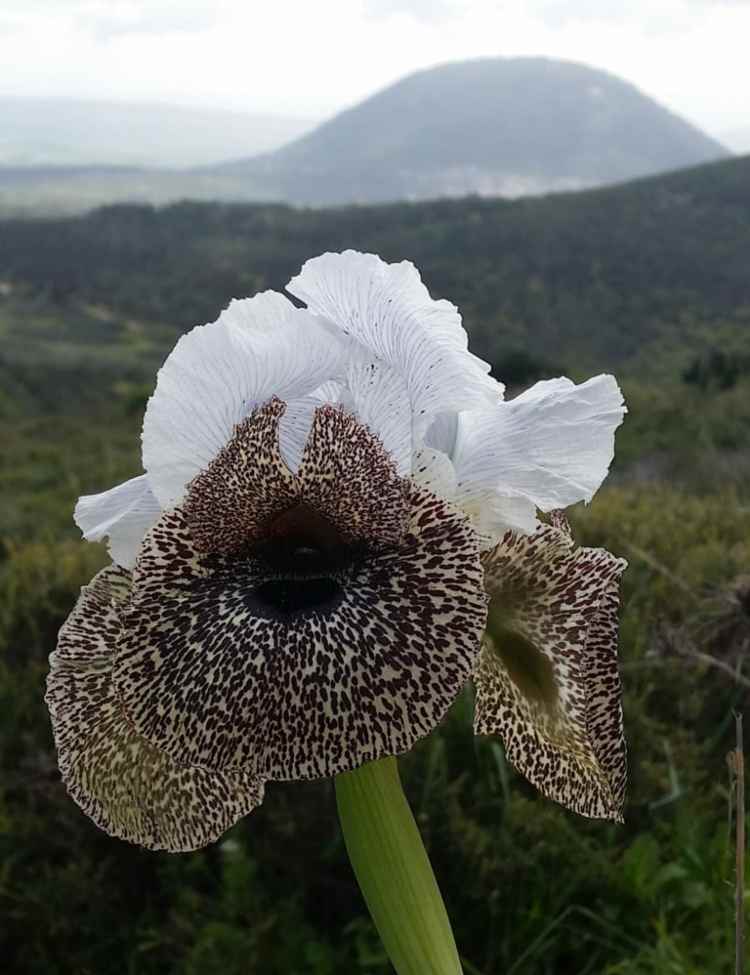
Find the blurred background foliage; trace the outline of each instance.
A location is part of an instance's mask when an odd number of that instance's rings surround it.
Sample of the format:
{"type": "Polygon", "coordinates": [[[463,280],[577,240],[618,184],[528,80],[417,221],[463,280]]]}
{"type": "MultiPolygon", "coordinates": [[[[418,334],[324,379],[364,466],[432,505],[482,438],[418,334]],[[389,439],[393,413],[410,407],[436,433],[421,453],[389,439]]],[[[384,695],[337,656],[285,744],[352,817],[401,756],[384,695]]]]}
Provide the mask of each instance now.
{"type": "Polygon", "coordinates": [[[589,508],[572,512],[578,539],[627,556],[621,627],[621,650],[631,774],[625,826],[584,821],[538,796],[507,764],[500,742],[471,735],[471,693],[464,693],[441,728],[401,762],[405,785],[441,884],[468,974],[713,975],[730,970],[733,953],[733,858],[727,753],[733,746],[733,711],[747,706],[750,635],[750,294],[746,267],[734,255],[750,238],[750,186],[727,164],[725,182],[682,174],[614,190],[544,201],[444,203],[304,213],[280,207],[178,206],[166,210],[115,207],[78,220],[4,224],[0,230],[0,750],[0,953],[5,971],[30,975],[162,975],[388,973],[389,969],[346,860],[330,782],[269,786],[265,804],[207,851],[179,856],[144,852],[99,832],[66,795],[60,782],[42,696],[48,655],[80,588],[108,558],[103,547],[82,544],[70,516],[75,499],[139,472],[138,429],[155,368],[180,331],[215,316],[229,297],[284,283],[307,255],[348,244],[378,248],[387,258],[410,257],[422,266],[429,289],[464,305],[473,345],[512,389],[564,371],[579,379],[596,368],[618,371],[630,406],[611,479],[589,508]],[[678,211],[648,233],[655,200],[678,211]]]}

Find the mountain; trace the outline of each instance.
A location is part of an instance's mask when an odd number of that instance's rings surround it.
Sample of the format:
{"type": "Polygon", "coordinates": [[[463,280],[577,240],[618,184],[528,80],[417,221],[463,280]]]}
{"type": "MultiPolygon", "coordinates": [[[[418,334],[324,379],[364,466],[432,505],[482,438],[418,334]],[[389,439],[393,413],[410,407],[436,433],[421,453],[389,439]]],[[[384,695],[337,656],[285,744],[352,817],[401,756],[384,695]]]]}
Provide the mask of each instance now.
{"type": "MultiPolygon", "coordinates": [[[[185,170],[142,168],[133,171],[68,167],[58,172],[46,168],[26,170],[21,184],[15,167],[0,168],[0,211],[76,212],[104,203],[124,201],[161,204],[185,198],[231,201],[277,201],[316,206],[478,195],[511,197],[602,185],[727,157],[726,149],[622,80],[601,71],[576,64],[540,58],[496,58],[450,64],[413,74],[280,148],[238,161],[185,170]]],[[[225,145],[218,136],[210,144],[211,153],[225,145]]]]}
{"type": "Polygon", "coordinates": [[[1,96],[0,101],[0,165],[9,166],[146,166],[186,168],[269,151],[297,137],[314,123],[307,120],[221,110],[190,108],[158,103],[121,102],[57,98],[1,96]]]}
{"type": "Polygon", "coordinates": [[[344,112],[290,144],[262,157],[219,167],[216,171],[268,184],[272,196],[295,203],[317,205],[458,196],[474,193],[509,197],[606,184],[722,158],[728,154],[722,146],[621,79],[583,65],[542,58],[494,58],[448,64],[415,73],[344,112]]]}

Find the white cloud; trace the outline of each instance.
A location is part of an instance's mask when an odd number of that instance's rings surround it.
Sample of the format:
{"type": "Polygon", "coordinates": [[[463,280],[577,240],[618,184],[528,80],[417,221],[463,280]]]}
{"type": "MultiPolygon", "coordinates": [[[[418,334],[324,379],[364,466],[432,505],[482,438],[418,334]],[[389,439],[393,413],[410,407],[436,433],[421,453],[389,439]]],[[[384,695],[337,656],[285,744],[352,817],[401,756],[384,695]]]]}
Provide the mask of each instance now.
{"type": "Polygon", "coordinates": [[[749,0],[575,0],[316,0],[311,4],[292,0],[2,0],[2,18],[11,29],[0,32],[0,59],[6,93],[53,94],[172,101],[301,116],[323,116],[350,104],[410,72],[444,61],[484,56],[544,55],[575,60],[619,74],[683,115],[714,131],[741,127],[750,115],[750,62],[745,51],[750,30],[749,0]]]}
{"type": "Polygon", "coordinates": [[[119,7],[109,7],[91,16],[89,22],[92,29],[104,38],[127,34],[154,34],[163,35],[200,32],[212,28],[220,21],[221,11],[217,4],[207,8],[202,2],[189,5],[177,4],[129,4],[119,7]]]}
{"type": "Polygon", "coordinates": [[[143,33],[166,34],[202,31],[219,22],[223,11],[231,7],[231,0],[123,0],[3,0],[4,12],[17,27],[26,22],[39,26],[63,23],[69,28],[83,33],[91,32],[102,38],[129,33],[143,33]]]}
{"type": "Polygon", "coordinates": [[[458,15],[460,10],[460,0],[363,0],[363,7],[366,14],[373,18],[386,18],[396,15],[403,15],[410,16],[419,21],[432,22],[445,20],[458,15]]]}

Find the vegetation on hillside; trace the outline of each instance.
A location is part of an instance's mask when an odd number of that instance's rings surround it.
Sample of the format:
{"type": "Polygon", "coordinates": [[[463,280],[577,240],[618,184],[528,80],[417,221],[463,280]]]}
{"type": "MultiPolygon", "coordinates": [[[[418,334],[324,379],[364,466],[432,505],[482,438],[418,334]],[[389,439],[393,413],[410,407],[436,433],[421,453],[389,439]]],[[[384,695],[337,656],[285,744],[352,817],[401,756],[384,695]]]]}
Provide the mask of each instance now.
{"type": "Polygon", "coordinates": [[[468,975],[720,975],[732,966],[733,926],[730,782],[725,757],[733,742],[733,710],[748,707],[750,636],[750,286],[745,262],[750,249],[750,160],[736,161],[610,191],[512,204],[472,201],[314,213],[283,208],[182,205],[164,210],[113,208],[79,220],[0,224],[0,770],[0,951],[7,972],[29,975],[209,975],[263,970],[271,975],[387,975],[389,969],[345,858],[330,782],[272,786],[261,808],[205,852],[180,857],[143,852],[102,834],[78,809],[61,786],[42,698],[48,654],[81,586],[107,558],[104,547],[82,543],[70,517],[75,498],[139,472],[139,424],[156,366],[181,330],[214,317],[231,296],[282,285],[305,258],[326,249],[357,245],[416,262],[434,294],[451,296],[465,312],[473,343],[514,390],[544,376],[612,369],[621,376],[631,411],[619,435],[614,475],[590,507],[574,511],[575,530],[584,544],[603,545],[628,558],[621,621],[621,649],[631,780],[625,826],[587,822],[540,798],[508,765],[498,741],[472,737],[468,691],[438,731],[401,762],[407,790],[440,880],[468,975]]]}
{"type": "Polygon", "coordinates": [[[110,308],[137,320],[170,324],[176,332],[213,319],[229,299],[268,288],[281,289],[306,258],[326,250],[355,249],[376,251],[389,260],[413,260],[434,296],[449,296],[462,310],[475,350],[503,373],[506,359],[523,351],[551,367],[583,371],[603,366],[653,374],[658,368],[679,373],[696,353],[705,353],[722,328],[746,337],[750,323],[750,278],[746,270],[750,244],[750,156],[608,189],[509,202],[476,199],[315,211],[276,206],[238,206],[185,203],[159,210],[149,207],[110,207],[80,218],[37,221],[7,221],[0,226],[0,278],[23,284],[57,304],[81,301],[110,308]]]}
{"type": "MultiPolygon", "coordinates": [[[[750,562],[750,508],[732,491],[702,498],[661,485],[608,488],[574,521],[581,541],[607,545],[631,560],[625,580],[621,651],[632,778],[625,827],[587,822],[538,797],[507,764],[498,741],[472,738],[470,695],[464,695],[440,730],[402,762],[407,790],[437,870],[469,975],[513,972],[712,975],[725,971],[732,952],[732,847],[728,822],[729,782],[724,756],[732,742],[732,709],[745,706],[748,690],[731,676],[742,669],[750,638],[746,571],[750,562]]],[[[337,826],[331,783],[275,785],[260,808],[206,852],[177,857],[140,851],[99,832],[66,795],[59,779],[42,697],[47,655],[80,587],[107,558],[103,548],[80,543],[68,515],[79,491],[110,483],[136,469],[137,419],[111,417],[104,423],[62,422],[51,432],[48,420],[22,423],[8,441],[9,466],[2,488],[12,503],[4,512],[0,566],[0,737],[2,776],[0,791],[0,908],[5,919],[0,938],[6,972],[31,973],[225,973],[252,970],[321,975],[389,971],[349,869],[337,826]]]]}

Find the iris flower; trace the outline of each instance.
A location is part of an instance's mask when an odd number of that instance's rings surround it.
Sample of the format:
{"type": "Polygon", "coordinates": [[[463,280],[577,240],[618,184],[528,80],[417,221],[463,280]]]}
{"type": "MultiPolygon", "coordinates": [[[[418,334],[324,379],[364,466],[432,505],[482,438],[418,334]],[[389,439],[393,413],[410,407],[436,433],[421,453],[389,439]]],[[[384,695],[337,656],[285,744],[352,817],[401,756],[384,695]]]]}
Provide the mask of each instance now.
{"type": "Polygon", "coordinates": [[[432,299],[411,263],[386,264],[376,256],[349,251],[312,258],[286,287],[306,308],[273,291],[232,302],[216,321],[183,335],[165,362],[146,410],[142,435],[144,475],[78,502],[75,519],[87,540],[108,539],[113,562],[85,588],[52,653],[47,695],[62,776],[72,796],[98,825],[114,835],[155,849],[185,851],[210,843],[263,800],[264,783],[335,776],[407,750],[436,727],[469,679],[476,685],[476,733],[502,736],[510,759],[541,790],[585,815],[620,818],[625,764],[616,658],[617,583],[624,564],[602,550],[577,549],[560,515],[541,521],[538,515],[591,499],[607,472],[624,406],[615,379],[602,375],[578,385],[565,378],[542,382],[508,402],[486,364],[470,353],[458,310],[448,301],[432,299]]]}

